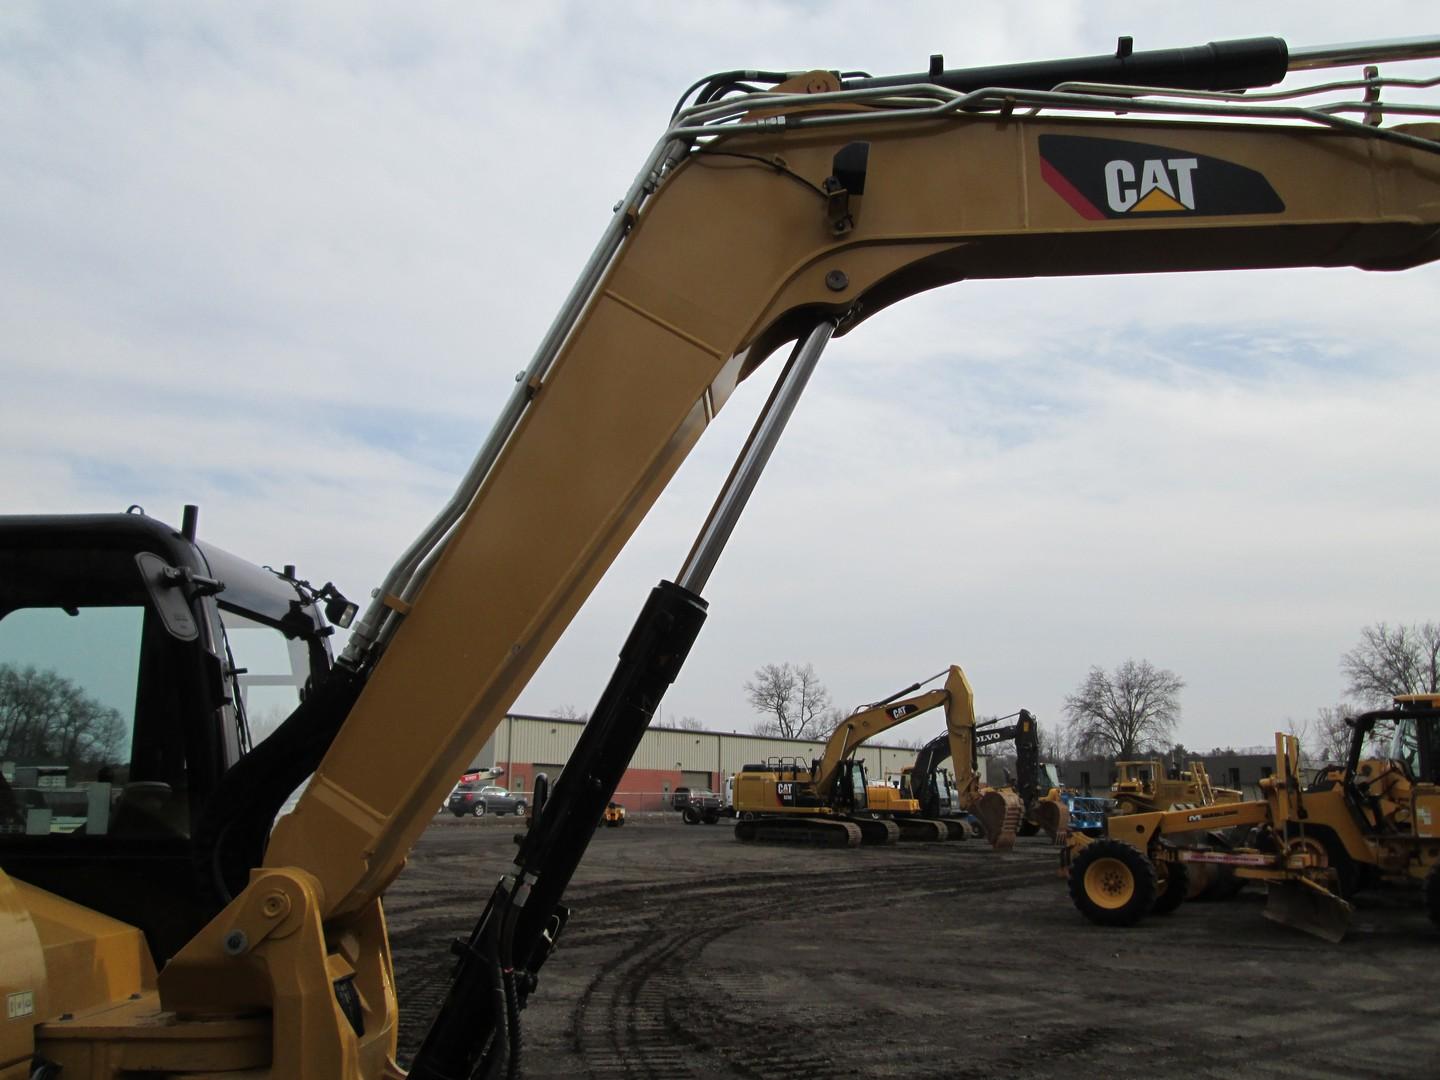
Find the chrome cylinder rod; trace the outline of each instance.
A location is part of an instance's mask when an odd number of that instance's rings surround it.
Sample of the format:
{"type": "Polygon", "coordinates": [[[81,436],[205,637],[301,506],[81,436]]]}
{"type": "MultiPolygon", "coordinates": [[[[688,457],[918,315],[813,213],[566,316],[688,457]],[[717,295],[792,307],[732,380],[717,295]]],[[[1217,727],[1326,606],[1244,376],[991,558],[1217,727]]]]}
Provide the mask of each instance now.
{"type": "Polygon", "coordinates": [[[1291,47],[1288,51],[1288,71],[1294,71],[1333,67],[1347,67],[1362,64],[1440,58],[1440,37],[1414,37],[1302,47],[1291,47]]]}
{"type": "Polygon", "coordinates": [[[816,325],[807,337],[798,343],[759,417],[675,582],[697,595],[701,593],[785,427],[826,345],[834,334],[836,322],[827,317],[816,325]]]}

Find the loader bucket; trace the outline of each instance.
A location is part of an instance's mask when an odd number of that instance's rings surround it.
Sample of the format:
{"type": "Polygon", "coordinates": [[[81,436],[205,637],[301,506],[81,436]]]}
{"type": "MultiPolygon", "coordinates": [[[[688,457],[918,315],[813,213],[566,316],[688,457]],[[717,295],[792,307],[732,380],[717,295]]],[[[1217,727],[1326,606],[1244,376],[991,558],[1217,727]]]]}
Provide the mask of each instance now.
{"type": "Polygon", "coordinates": [[[998,850],[1010,850],[1013,846],[1023,814],[1023,804],[1014,792],[991,790],[982,795],[976,805],[973,812],[979,820],[992,847],[998,850]]]}
{"type": "Polygon", "coordinates": [[[1353,909],[1351,905],[1317,884],[1302,877],[1287,881],[1268,883],[1268,899],[1264,914],[1268,919],[1335,943],[1342,941],[1348,927],[1353,909]]]}
{"type": "Polygon", "coordinates": [[[1058,838],[1068,827],[1070,817],[1067,809],[1061,802],[1043,799],[1036,802],[1031,808],[1031,816],[1034,821],[1052,840],[1058,838]]]}

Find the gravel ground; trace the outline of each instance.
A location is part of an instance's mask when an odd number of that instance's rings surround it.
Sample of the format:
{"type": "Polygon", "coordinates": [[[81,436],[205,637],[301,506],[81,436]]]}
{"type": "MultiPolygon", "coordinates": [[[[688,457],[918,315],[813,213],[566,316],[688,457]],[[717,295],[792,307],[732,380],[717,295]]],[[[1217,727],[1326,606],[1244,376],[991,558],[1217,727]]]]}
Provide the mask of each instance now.
{"type": "MultiPolygon", "coordinates": [[[[597,833],[567,897],[576,910],[524,1016],[525,1077],[761,1078],[846,1077],[1222,1078],[1245,1077],[1399,1078],[1440,1076],[1440,939],[1408,889],[1362,895],[1349,938],[1335,946],[1265,921],[1263,894],[1249,889],[1228,903],[1191,903],[1130,930],[1096,929],[1076,913],[1055,870],[1056,850],[1041,836],[999,855],[981,841],[832,851],[737,843],[727,825],[683,827],[675,815],[654,815],[597,833]]],[[[413,1052],[449,977],[448,942],[467,933],[514,850],[515,818],[457,819],[442,814],[427,831],[386,899],[402,1013],[401,1057],[413,1052]]]]}

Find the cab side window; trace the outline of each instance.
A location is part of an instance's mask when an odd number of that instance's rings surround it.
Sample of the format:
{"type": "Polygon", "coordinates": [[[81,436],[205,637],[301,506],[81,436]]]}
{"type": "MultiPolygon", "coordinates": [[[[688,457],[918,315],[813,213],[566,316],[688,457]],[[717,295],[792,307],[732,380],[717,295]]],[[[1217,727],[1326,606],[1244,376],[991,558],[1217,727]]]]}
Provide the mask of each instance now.
{"type": "Polygon", "coordinates": [[[190,828],[185,741],[180,726],[172,640],[157,614],[147,605],[139,573],[131,570],[134,592],[122,596],[113,587],[100,604],[69,603],[69,596],[85,596],[84,580],[45,581],[44,566],[31,565],[23,598],[0,590],[0,843],[27,843],[37,837],[187,836],[190,828]]]}

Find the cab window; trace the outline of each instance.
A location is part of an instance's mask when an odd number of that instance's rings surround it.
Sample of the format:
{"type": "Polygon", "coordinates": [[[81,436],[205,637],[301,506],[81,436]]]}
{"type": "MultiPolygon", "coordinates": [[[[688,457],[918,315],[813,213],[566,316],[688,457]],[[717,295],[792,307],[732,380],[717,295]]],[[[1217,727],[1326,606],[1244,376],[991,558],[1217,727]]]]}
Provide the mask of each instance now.
{"type": "MultiPolygon", "coordinates": [[[[58,603],[15,603],[16,596],[0,593],[0,834],[7,838],[78,835],[188,835],[189,828],[188,790],[183,740],[176,738],[163,692],[144,708],[148,686],[168,680],[169,635],[145,603],[141,577],[132,570],[133,595],[119,597],[112,588],[106,603],[89,606],[67,602],[68,587],[55,590],[58,603]]],[[[26,601],[38,599],[46,584],[42,574],[25,582],[26,601]]]]}
{"type": "Polygon", "coordinates": [[[288,638],[281,630],[246,616],[221,604],[221,614],[234,671],[247,748],[260,743],[298,706],[311,669],[307,642],[300,638],[288,638]]]}

